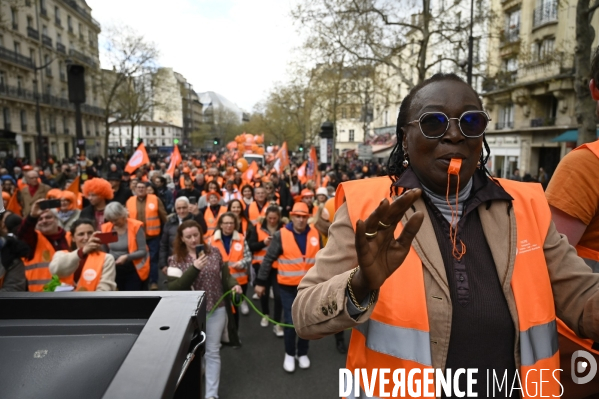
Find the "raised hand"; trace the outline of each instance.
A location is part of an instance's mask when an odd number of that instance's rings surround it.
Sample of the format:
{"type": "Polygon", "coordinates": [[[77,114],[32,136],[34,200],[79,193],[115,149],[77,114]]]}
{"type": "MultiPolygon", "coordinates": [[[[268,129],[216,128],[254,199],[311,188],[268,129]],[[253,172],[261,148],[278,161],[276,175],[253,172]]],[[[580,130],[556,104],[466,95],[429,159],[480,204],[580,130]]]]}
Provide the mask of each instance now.
{"type": "Polygon", "coordinates": [[[388,277],[402,264],[409,252],[412,241],[419,230],[423,221],[424,216],[420,211],[411,216],[404,226],[399,238],[395,239],[394,232],[405,213],[421,195],[421,190],[415,189],[406,192],[390,204],[385,198],[365,221],[359,220],[356,227],[355,243],[360,269],[354,276],[351,283],[353,292],[358,300],[362,301],[368,293],[381,287],[388,277]]]}

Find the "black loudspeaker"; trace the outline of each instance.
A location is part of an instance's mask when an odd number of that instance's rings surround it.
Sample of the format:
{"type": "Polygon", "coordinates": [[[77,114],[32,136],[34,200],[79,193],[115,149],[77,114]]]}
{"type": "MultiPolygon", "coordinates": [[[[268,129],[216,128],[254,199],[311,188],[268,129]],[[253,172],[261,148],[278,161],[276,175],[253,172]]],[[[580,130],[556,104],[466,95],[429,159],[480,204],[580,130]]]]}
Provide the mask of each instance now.
{"type": "Polygon", "coordinates": [[[81,65],[71,64],[67,66],[68,84],[69,98],[69,102],[74,103],[85,103],[86,101],[85,85],[84,76],[85,68],[81,65]]]}

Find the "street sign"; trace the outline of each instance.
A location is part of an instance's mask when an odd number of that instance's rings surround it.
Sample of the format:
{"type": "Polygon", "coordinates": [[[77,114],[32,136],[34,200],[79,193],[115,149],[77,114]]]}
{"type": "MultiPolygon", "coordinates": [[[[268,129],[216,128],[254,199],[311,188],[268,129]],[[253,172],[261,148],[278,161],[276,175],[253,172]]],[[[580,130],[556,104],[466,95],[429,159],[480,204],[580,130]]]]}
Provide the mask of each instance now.
{"type": "Polygon", "coordinates": [[[332,139],[325,138],[321,138],[320,141],[320,163],[329,163],[331,162],[332,154],[332,146],[333,142],[332,139]]]}
{"type": "Polygon", "coordinates": [[[359,144],[358,147],[358,158],[361,160],[370,160],[373,158],[372,147],[371,145],[365,144],[359,144]]]}

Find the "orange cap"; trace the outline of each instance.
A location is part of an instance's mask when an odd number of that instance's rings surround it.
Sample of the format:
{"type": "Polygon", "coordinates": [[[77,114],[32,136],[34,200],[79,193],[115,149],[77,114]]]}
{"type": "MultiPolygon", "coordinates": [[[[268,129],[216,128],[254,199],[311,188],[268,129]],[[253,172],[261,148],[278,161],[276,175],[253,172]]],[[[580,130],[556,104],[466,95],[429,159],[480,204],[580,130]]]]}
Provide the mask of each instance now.
{"type": "Polygon", "coordinates": [[[462,159],[456,158],[452,158],[450,162],[448,170],[448,174],[453,175],[458,175],[461,167],[462,161],[462,159]]]}
{"type": "Polygon", "coordinates": [[[303,189],[301,192],[301,197],[310,196],[314,196],[314,192],[312,190],[308,189],[303,189]]]}
{"type": "Polygon", "coordinates": [[[308,205],[303,202],[296,202],[293,207],[291,213],[290,211],[290,215],[309,216],[310,216],[308,205]]]}

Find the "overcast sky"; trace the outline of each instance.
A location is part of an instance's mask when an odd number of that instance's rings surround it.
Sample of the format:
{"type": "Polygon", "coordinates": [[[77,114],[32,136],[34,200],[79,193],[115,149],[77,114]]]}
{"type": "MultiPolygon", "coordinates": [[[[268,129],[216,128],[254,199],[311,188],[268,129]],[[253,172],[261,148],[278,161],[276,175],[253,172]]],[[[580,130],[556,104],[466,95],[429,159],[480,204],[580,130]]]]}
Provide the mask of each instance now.
{"type": "Polygon", "coordinates": [[[289,14],[295,0],[86,0],[92,11],[92,16],[102,24],[128,24],[158,46],[161,54],[159,62],[161,66],[170,67],[184,76],[193,85],[196,92],[213,91],[217,92],[247,111],[251,111],[254,105],[263,99],[274,83],[286,79],[287,66],[292,57],[292,48],[300,44],[289,14]]]}

